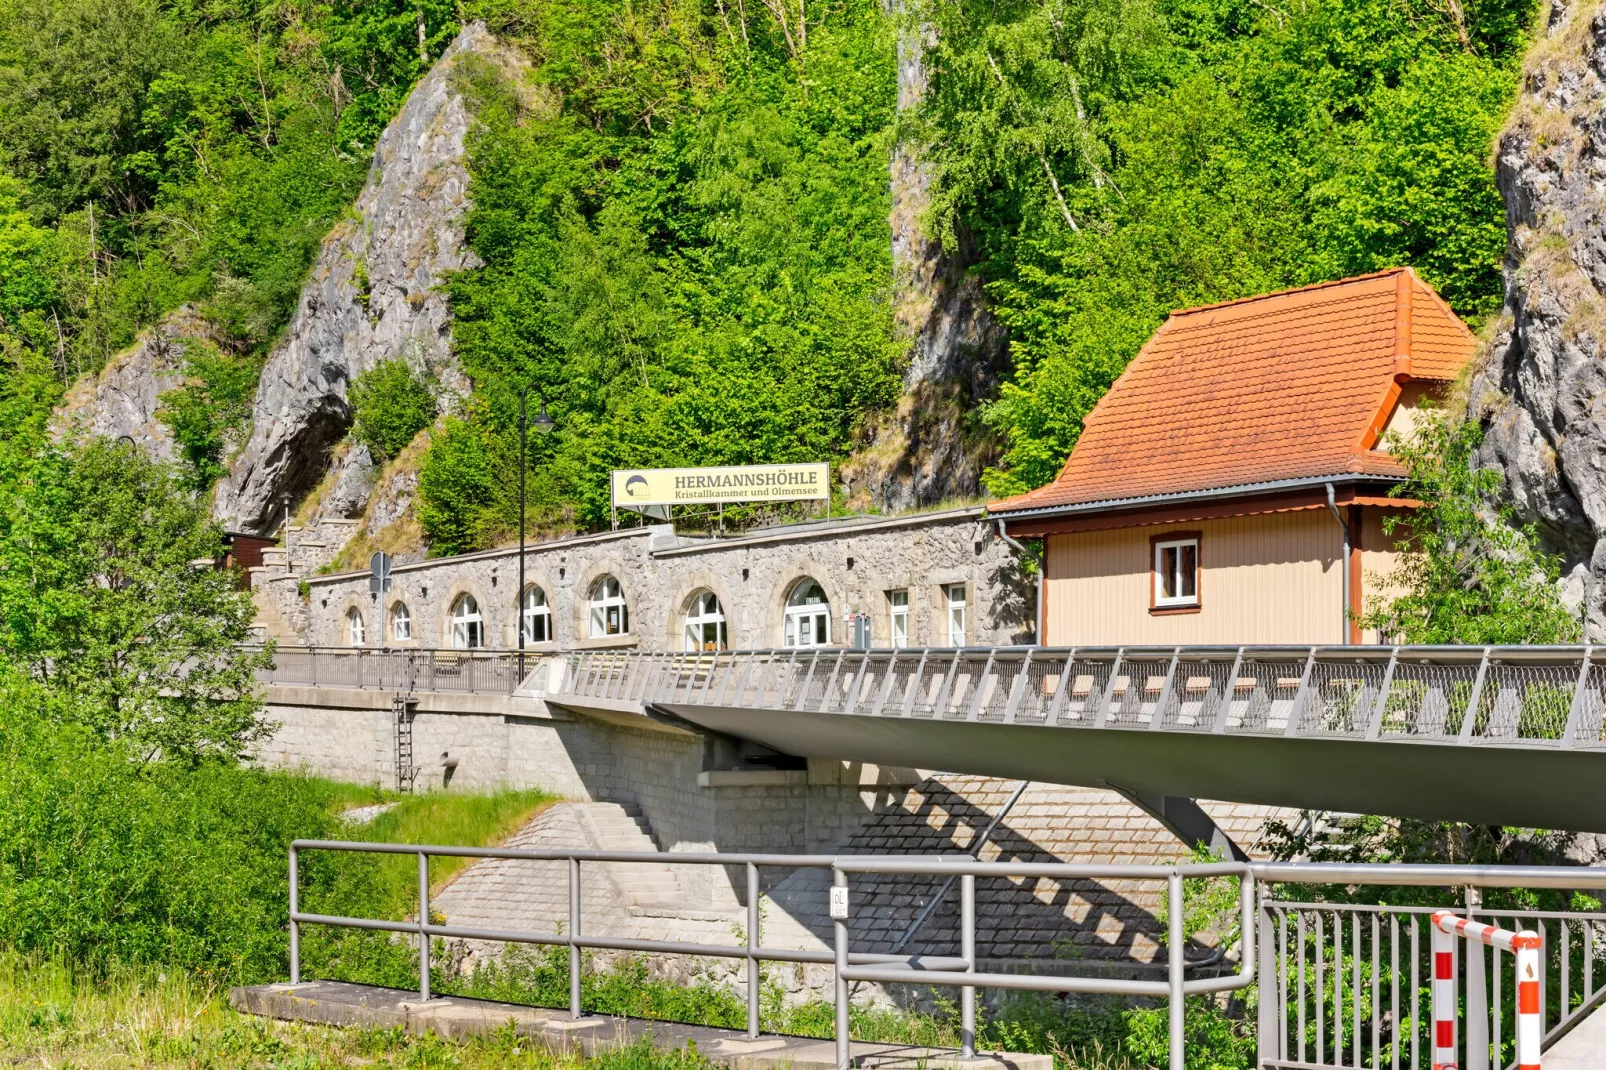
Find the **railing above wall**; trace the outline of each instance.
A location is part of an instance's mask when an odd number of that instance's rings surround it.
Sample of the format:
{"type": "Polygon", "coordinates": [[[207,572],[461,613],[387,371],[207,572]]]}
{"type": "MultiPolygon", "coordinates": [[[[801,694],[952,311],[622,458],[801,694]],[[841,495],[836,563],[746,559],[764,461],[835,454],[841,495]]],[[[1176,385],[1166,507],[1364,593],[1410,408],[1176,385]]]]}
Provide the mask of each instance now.
{"type": "MultiPolygon", "coordinates": [[[[390,691],[509,694],[516,689],[520,680],[520,655],[515,651],[280,646],[275,649],[273,666],[260,672],[259,679],[268,684],[390,691]]],[[[525,671],[533,669],[543,659],[526,654],[523,659],[525,671]]]]}
{"type": "Polygon", "coordinates": [[[863,651],[829,648],[675,654],[605,651],[569,653],[560,672],[552,672],[551,697],[1025,725],[1156,730],[1193,733],[1598,748],[1606,745],[1601,714],[1606,705],[1606,657],[1597,661],[1591,647],[1200,647],[908,649],[863,651]]]}

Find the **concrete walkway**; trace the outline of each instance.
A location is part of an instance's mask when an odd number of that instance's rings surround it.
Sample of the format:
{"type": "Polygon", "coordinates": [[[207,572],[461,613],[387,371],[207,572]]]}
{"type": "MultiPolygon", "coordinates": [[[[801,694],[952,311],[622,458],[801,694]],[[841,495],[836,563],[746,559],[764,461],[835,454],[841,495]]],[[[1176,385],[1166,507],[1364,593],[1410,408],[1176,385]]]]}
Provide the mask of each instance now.
{"type": "MultiPolygon", "coordinates": [[[[603,1048],[627,1046],[647,1037],[656,1047],[673,1050],[691,1045],[713,1061],[747,1070],[835,1070],[835,1045],[829,1040],[765,1035],[752,1041],[739,1031],[634,1019],[593,1016],[574,1021],[567,1012],[460,997],[441,997],[422,1003],[415,992],[330,981],[232,988],[229,1003],[241,1012],[279,1019],[327,1025],[378,1028],[401,1027],[412,1033],[434,1032],[444,1038],[459,1039],[492,1032],[512,1022],[518,1033],[536,1039],[552,1051],[577,1051],[584,1056],[603,1048]]],[[[980,1052],[975,1060],[962,1061],[956,1049],[856,1042],[852,1046],[853,1066],[884,1070],[936,1070],[943,1067],[967,1070],[1052,1070],[1051,1055],[980,1052]]]]}

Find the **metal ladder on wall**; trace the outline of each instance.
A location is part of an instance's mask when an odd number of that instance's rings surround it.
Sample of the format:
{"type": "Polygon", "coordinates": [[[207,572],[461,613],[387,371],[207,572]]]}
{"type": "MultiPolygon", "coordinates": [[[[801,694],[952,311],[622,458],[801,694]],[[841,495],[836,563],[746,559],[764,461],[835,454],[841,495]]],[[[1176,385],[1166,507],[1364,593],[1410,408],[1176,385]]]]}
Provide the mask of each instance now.
{"type": "Polygon", "coordinates": [[[396,791],[411,793],[418,770],[414,761],[413,738],[413,726],[418,700],[416,695],[398,692],[393,698],[392,704],[394,727],[394,747],[396,791]]]}

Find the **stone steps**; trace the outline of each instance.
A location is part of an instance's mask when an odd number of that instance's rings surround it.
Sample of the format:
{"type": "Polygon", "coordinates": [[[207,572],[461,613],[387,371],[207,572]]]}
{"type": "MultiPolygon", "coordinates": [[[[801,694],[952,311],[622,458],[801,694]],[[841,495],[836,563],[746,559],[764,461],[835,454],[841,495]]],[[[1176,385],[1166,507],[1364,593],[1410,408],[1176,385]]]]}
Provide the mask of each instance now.
{"type": "MultiPolygon", "coordinates": [[[[614,803],[590,803],[577,805],[577,818],[595,850],[634,852],[654,852],[659,851],[638,806],[614,803]]],[[[698,905],[673,866],[667,862],[662,863],[614,863],[607,868],[630,906],[669,909],[694,908],[698,905]]]]}

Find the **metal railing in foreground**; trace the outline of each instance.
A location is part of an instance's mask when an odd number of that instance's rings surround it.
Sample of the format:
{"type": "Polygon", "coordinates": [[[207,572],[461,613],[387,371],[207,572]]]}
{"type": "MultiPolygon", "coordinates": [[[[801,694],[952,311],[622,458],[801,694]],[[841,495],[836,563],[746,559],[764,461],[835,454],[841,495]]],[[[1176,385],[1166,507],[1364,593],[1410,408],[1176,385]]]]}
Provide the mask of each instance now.
{"type": "Polygon", "coordinates": [[[838,647],[675,654],[604,651],[572,652],[554,677],[551,697],[768,709],[1043,726],[1149,729],[1208,734],[1550,745],[1569,749],[1606,746],[1606,656],[1597,661],[1592,647],[1348,647],[945,648],[861,651],[838,647]]]}
{"type": "Polygon", "coordinates": [[[1169,999],[1170,1067],[1183,1070],[1184,997],[1244,988],[1254,983],[1254,883],[1248,867],[1237,863],[1192,864],[1169,867],[1002,863],[962,858],[903,856],[820,856],[777,854],[616,852],[584,850],[532,850],[306,840],[291,844],[289,859],[290,959],[291,983],[300,983],[300,927],[309,923],[418,935],[420,950],[419,983],[420,999],[430,999],[430,939],[435,937],[568,947],[570,1015],[581,1018],[581,951],[587,949],[737,959],[746,961],[747,1035],[756,1038],[760,1031],[760,962],[833,965],[835,1039],[839,1069],[850,1065],[849,984],[856,981],[959,987],[962,1055],[975,1056],[975,996],[977,988],[1064,993],[1095,993],[1169,999]],[[976,945],[976,877],[1060,880],[1107,880],[1165,882],[1168,894],[1166,980],[977,972],[976,945]],[[587,935],[581,909],[582,863],[648,863],[742,867],[746,876],[746,943],[739,946],[587,935]],[[566,863],[568,886],[568,923],[564,932],[535,933],[432,924],[429,903],[429,859],[433,856],[492,858],[566,863]],[[851,877],[872,874],[958,877],[960,886],[960,956],[868,954],[851,950],[851,877]],[[418,861],[418,920],[408,922],[307,913],[300,910],[299,856],[309,849],[415,855],[418,861]],[[761,946],[759,867],[828,869],[832,874],[833,950],[788,949],[761,946]],[[1228,976],[1187,979],[1183,930],[1185,877],[1238,877],[1243,952],[1241,969],[1228,976]]]}
{"type": "MultiPolygon", "coordinates": [[[[1288,886],[1304,884],[1441,887],[1446,895],[1443,905],[1407,907],[1262,898],[1259,913],[1259,1066],[1273,1068],[1370,1068],[1374,1070],[1425,1070],[1439,1063],[1430,994],[1436,968],[1431,945],[1432,915],[1450,907],[1463,916],[1505,928],[1531,930],[1540,936],[1538,1021],[1547,1048],[1606,1000],[1606,963],[1597,976],[1596,959],[1606,947],[1606,912],[1465,908],[1453,900],[1473,888],[1578,889],[1606,887],[1606,868],[1270,864],[1251,864],[1260,881],[1288,886]]],[[[1465,1070],[1489,1070],[1514,1065],[1517,994],[1509,980],[1511,952],[1469,941],[1464,954],[1453,952],[1452,969],[1460,993],[1455,1065],[1465,1070]]]]}

